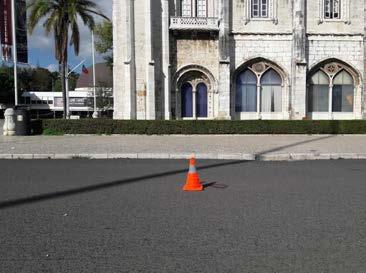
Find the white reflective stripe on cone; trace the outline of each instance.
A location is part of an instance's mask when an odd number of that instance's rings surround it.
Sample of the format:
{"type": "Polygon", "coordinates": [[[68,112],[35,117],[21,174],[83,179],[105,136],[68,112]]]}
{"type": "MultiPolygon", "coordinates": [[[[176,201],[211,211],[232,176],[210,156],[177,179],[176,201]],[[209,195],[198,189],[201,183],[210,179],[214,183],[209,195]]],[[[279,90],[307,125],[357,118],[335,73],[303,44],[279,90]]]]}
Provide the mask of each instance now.
{"type": "Polygon", "coordinates": [[[190,165],[189,168],[189,173],[196,173],[197,171],[196,172],[196,167],[192,165],[190,165]]]}

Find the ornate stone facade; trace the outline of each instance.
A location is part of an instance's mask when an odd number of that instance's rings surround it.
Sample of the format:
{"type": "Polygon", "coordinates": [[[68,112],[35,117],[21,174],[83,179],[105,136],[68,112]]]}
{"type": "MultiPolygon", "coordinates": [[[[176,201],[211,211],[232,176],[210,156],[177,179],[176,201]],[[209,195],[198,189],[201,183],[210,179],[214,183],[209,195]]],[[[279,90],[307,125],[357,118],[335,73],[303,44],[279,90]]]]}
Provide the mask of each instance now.
{"type": "Polygon", "coordinates": [[[365,71],[365,1],[336,0],[146,0],[114,0],[114,109],[114,118],[119,119],[361,119],[365,117],[364,75],[365,71]]]}

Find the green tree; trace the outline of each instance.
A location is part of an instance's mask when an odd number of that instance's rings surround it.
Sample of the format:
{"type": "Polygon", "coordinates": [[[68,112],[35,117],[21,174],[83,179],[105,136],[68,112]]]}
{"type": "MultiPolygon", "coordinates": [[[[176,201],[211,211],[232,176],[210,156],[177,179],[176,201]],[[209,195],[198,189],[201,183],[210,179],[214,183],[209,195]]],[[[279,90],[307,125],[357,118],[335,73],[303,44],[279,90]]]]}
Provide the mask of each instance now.
{"type": "Polygon", "coordinates": [[[55,56],[59,64],[61,79],[61,86],[63,94],[63,98],[64,118],[66,118],[66,69],[68,61],[68,47],[69,43],[73,46],[75,54],[78,55],[80,47],[80,35],[78,21],[78,17],[90,30],[94,30],[95,26],[94,15],[101,16],[108,20],[110,20],[100,12],[98,6],[94,0],[30,0],[28,7],[30,10],[28,25],[30,33],[32,33],[38,24],[43,23],[43,26],[47,34],[53,33],[55,45],[55,56]]]}
{"type": "Polygon", "coordinates": [[[58,72],[52,72],[51,75],[52,82],[52,86],[51,90],[54,92],[61,92],[62,90],[61,86],[60,73],[58,72]]]}
{"type": "Polygon", "coordinates": [[[21,90],[30,91],[51,91],[52,87],[52,79],[51,72],[44,68],[36,67],[38,68],[23,68],[19,70],[18,75],[19,83],[19,87],[21,90]]]}
{"type": "Polygon", "coordinates": [[[52,79],[51,72],[47,69],[39,67],[33,69],[32,78],[33,79],[30,91],[51,91],[52,89],[52,79]]]}
{"type": "MultiPolygon", "coordinates": [[[[18,84],[20,92],[27,91],[53,91],[54,78],[58,79],[59,86],[61,86],[60,76],[58,72],[52,73],[48,70],[44,68],[39,67],[35,68],[20,68],[18,71],[18,84]]],[[[14,103],[14,94],[13,71],[13,67],[2,66],[0,69],[0,103],[14,103]]],[[[70,85],[73,89],[75,87],[79,74],[76,73],[72,73],[70,81],[70,85]]],[[[57,90],[61,92],[61,87],[57,90]]]]}
{"type": "Polygon", "coordinates": [[[102,54],[105,54],[104,58],[108,66],[112,69],[113,63],[113,27],[111,22],[109,21],[103,21],[103,22],[96,25],[95,31],[96,39],[95,43],[95,47],[98,52],[102,54]]]}
{"type": "Polygon", "coordinates": [[[0,68],[0,105],[1,103],[8,104],[13,104],[15,99],[14,96],[14,85],[13,68],[3,66],[1,67],[0,68]]]}

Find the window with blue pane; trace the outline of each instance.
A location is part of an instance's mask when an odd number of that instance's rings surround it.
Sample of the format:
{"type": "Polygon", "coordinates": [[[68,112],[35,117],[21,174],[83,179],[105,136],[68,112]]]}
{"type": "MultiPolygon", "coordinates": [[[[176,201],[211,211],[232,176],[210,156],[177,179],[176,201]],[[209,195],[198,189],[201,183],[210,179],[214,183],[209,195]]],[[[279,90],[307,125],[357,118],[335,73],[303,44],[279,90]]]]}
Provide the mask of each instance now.
{"type": "Polygon", "coordinates": [[[251,17],[254,18],[268,18],[268,1],[270,0],[251,0],[251,17]]]}
{"type": "Polygon", "coordinates": [[[192,101],[193,95],[193,89],[191,84],[189,83],[184,83],[181,88],[181,91],[182,115],[183,118],[193,117],[193,99],[192,101]]]}
{"type": "Polygon", "coordinates": [[[355,86],[354,79],[352,76],[343,65],[335,63],[330,63],[314,72],[310,78],[308,88],[308,112],[354,112],[354,96],[355,86]]]}
{"type": "Polygon", "coordinates": [[[198,118],[204,118],[208,116],[208,110],[207,99],[208,95],[207,92],[207,88],[206,84],[202,83],[199,83],[196,88],[196,114],[198,118]]]}
{"type": "Polygon", "coordinates": [[[257,77],[253,72],[247,69],[241,73],[237,76],[236,87],[236,95],[235,106],[236,112],[257,112],[257,77]]]}

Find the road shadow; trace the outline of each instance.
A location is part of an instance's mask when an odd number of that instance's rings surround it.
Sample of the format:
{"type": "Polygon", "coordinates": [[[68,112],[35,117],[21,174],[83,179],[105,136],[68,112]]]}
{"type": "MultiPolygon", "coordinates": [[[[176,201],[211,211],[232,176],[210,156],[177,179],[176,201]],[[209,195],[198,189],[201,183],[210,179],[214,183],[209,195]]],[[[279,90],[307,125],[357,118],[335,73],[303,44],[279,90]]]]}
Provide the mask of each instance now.
{"type": "Polygon", "coordinates": [[[278,147],[267,150],[261,152],[256,154],[256,159],[260,159],[261,156],[271,153],[276,152],[278,152],[285,149],[310,143],[320,141],[327,139],[333,138],[336,136],[332,135],[328,135],[330,136],[322,136],[314,139],[306,140],[278,147]]]}
{"type": "MultiPolygon", "coordinates": [[[[109,182],[93,185],[72,189],[37,195],[16,199],[4,201],[0,202],[0,210],[23,205],[44,201],[59,198],[81,194],[119,186],[134,183],[156,178],[174,175],[182,173],[186,173],[189,169],[185,168],[181,169],[153,174],[109,182]]],[[[261,156],[273,152],[280,151],[280,150],[304,144],[318,141],[334,137],[335,136],[325,136],[314,139],[298,142],[264,151],[255,155],[257,159],[261,156]]],[[[211,164],[203,166],[197,168],[198,170],[202,170],[233,165],[245,164],[252,161],[245,161],[241,160],[233,161],[232,160],[219,163],[211,164]]],[[[224,189],[228,187],[227,185],[220,184],[216,182],[212,182],[204,185],[205,188],[211,187],[216,188],[224,189]]]]}
{"type": "MultiPolygon", "coordinates": [[[[133,183],[140,182],[151,179],[174,175],[188,172],[188,168],[183,168],[185,169],[180,169],[148,175],[131,178],[93,185],[72,189],[37,195],[11,200],[5,201],[0,202],[0,210],[13,207],[34,203],[53,199],[76,195],[84,193],[96,191],[133,183]]],[[[248,161],[227,161],[225,162],[211,164],[203,166],[197,168],[198,170],[202,170],[233,165],[244,164],[248,161]]]]}

